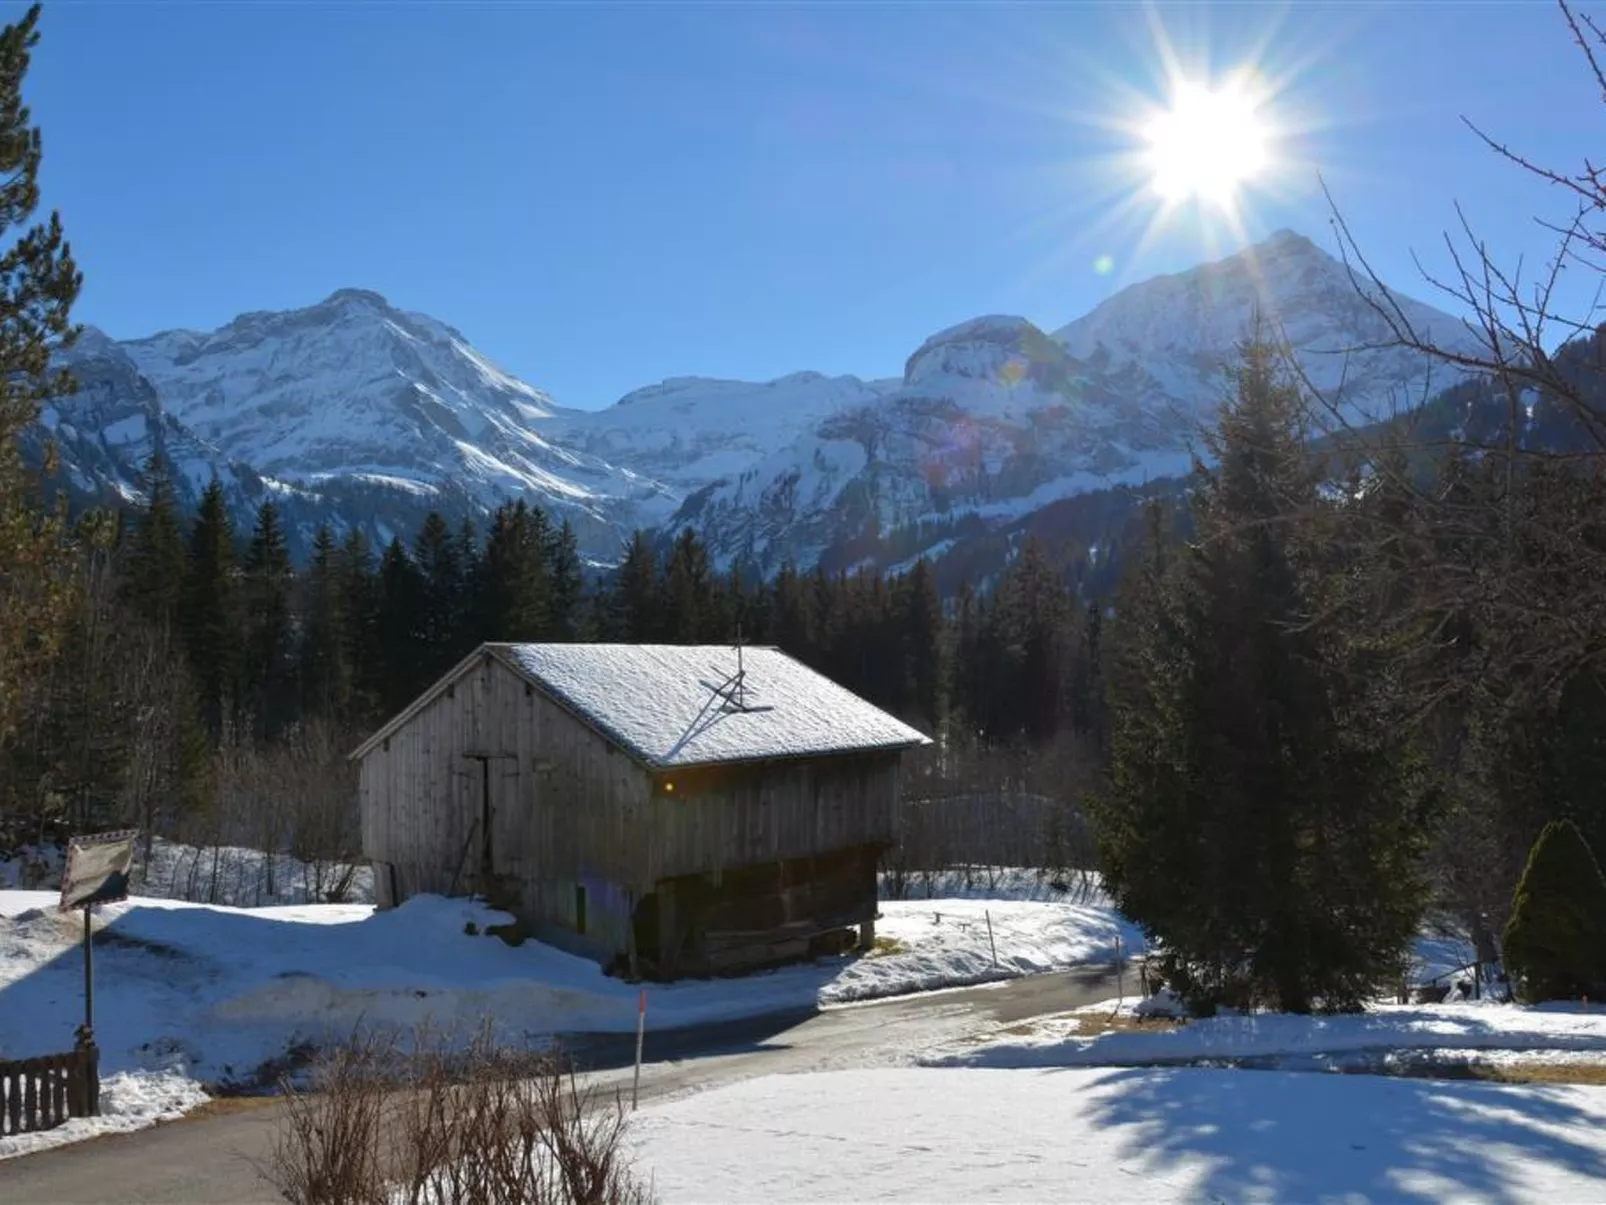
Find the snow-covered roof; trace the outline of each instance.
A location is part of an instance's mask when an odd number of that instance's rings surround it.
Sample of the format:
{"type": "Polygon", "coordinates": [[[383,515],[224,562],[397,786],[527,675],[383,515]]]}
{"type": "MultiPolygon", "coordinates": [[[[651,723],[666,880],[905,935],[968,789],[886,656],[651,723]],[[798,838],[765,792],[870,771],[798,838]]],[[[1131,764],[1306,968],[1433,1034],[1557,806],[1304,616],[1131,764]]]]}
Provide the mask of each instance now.
{"type": "Polygon", "coordinates": [[[489,646],[560,702],[650,767],[661,768],[904,748],[929,743],[920,732],[773,647],[743,647],[741,690],[736,691],[737,651],[729,645],[701,646],[614,644],[517,644],[489,646]]]}

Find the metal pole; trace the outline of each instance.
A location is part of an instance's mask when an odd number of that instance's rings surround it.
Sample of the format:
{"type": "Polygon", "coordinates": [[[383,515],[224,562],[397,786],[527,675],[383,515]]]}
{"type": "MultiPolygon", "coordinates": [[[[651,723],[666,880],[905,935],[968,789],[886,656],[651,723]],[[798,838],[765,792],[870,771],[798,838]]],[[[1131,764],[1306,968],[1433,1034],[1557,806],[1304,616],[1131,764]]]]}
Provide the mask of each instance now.
{"type": "Polygon", "coordinates": [[[1118,978],[1118,1010],[1124,1003],[1124,962],[1122,956],[1122,948],[1121,937],[1118,932],[1115,939],[1115,947],[1116,967],[1118,978]]]}
{"type": "Polygon", "coordinates": [[[84,1040],[86,1044],[93,1040],[93,967],[91,917],[91,905],[85,903],[84,909],[85,1022],[84,1027],[84,1040]]]}
{"type": "Polygon", "coordinates": [[[636,1039],[634,1076],[632,1094],[632,1112],[637,1108],[639,1100],[639,1086],[643,1053],[646,1003],[645,996],[645,989],[640,990],[638,1014],[638,1023],[636,1039]]]}
{"type": "Polygon", "coordinates": [[[984,915],[986,919],[990,946],[991,950],[993,967],[997,968],[997,963],[996,944],[994,938],[993,930],[990,919],[990,910],[985,910],[984,915]]]}

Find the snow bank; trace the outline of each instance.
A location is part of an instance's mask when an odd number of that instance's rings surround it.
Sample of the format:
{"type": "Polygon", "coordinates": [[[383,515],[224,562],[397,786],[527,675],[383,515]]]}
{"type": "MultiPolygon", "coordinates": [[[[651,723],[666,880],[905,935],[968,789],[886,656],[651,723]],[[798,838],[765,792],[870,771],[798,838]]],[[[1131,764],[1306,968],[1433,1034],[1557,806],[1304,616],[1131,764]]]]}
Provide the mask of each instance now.
{"type": "MultiPolygon", "coordinates": [[[[97,912],[97,1031],[106,1070],[173,1070],[205,1083],[247,1081],[259,1067],[301,1041],[319,1042],[361,1024],[470,1026],[493,1015],[510,1042],[572,1032],[628,1032],[635,1027],[639,988],[603,974],[596,964],[530,940],[514,948],[483,931],[510,918],[470,900],[417,897],[386,913],[364,905],[308,905],[243,910],[145,898],[108,906],[97,912]]],[[[938,901],[885,904],[879,930],[894,952],[829,959],[754,976],[647,986],[649,1026],[669,1028],[984,981],[1111,957],[1118,935],[1130,945],[1132,934],[1107,908],[1025,902],[938,901]]],[[[53,892],[0,892],[0,1056],[18,1057],[67,1047],[82,1002],[78,917],[57,914],[53,892]]]]}
{"type": "Polygon", "coordinates": [[[1118,943],[1126,954],[1143,950],[1142,933],[1109,907],[1015,900],[951,899],[883,902],[876,932],[879,941],[891,943],[894,953],[849,963],[820,993],[820,1003],[833,1003],[983,982],[1057,970],[1088,962],[1114,960],[1118,943]]]}
{"type": "MultiPolygon", "coordinates": [[[[931,1065],[1004,1068],[1155,1065],[1182,1062],[1418,1052],[1485,1052],[1504,1056],[1489,1061],[1565,1061],[1561,1056],[1589,1056],[1583,1061],[1606,1061],[1606,1009],[1557,1006],[1528,1007],[1484,1002],[1419,1006],[1380,1005],[1363,1014],[1323,1017],[1261,1014],[1200,1019],[1181,1025],[1080,1035],[1074,1016],[1045,1020],[1031,1034],[930,1054],[924,1061],[931,1065]]],[[[1108,1005],[1083,1014],[1111,1011],[1108,1005]]]]}
{"type": "Polygon", "coordinates": [[[1199,1201],[1429,1201],[1474,1199],[1542,1203],[1606,1199],[1606,1089],[1576,1087],[1534,1088],[1382,1078],[1200,1070],[994,1071],[917,1069],[850,1071],[758,1078],[640,1111],[629,1130],[639,1171],[666,1205],[683,1202],[1079,1200],[1174,1205],[1199,1201]]]}

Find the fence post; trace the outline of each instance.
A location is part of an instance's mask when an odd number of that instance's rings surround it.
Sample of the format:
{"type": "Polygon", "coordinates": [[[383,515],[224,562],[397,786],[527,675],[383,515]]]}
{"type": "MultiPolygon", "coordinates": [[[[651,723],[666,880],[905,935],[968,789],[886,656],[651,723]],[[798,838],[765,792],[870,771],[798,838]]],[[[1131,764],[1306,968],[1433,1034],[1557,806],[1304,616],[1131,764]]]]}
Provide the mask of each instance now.
{"type": "Polygon", "coordinates": [[[986,920],[992,959],[992,965],[995,969],[998,964],[996,949],[993,930],[990,919],[990,910],[984,910],[984,915],[986,920]]]}

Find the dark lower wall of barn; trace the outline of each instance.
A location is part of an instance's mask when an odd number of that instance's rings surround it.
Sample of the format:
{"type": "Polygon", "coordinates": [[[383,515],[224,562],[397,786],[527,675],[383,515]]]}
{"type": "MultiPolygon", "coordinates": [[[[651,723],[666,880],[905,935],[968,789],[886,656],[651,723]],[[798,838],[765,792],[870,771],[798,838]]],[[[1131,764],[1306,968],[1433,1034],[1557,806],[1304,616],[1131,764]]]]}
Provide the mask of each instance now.
{"type": "Polygon", "coordinates": [[[660,978],[737,972],[843,948],[830,939],[856,927],[872,925],[877,911],[876,869],[882,846],[870,843],[803,858],[787,859],[715,873],[662,879],[636,906],[634,936],[641,972],[660,978]]]}

